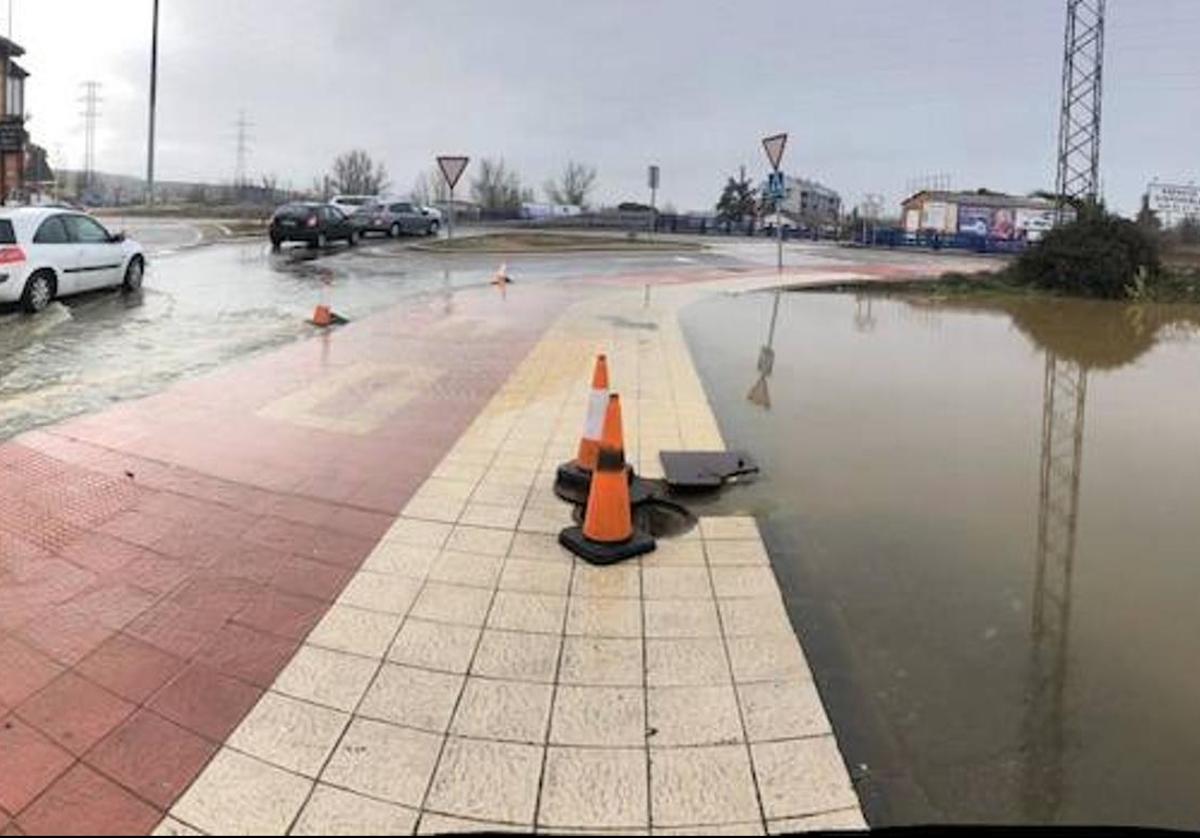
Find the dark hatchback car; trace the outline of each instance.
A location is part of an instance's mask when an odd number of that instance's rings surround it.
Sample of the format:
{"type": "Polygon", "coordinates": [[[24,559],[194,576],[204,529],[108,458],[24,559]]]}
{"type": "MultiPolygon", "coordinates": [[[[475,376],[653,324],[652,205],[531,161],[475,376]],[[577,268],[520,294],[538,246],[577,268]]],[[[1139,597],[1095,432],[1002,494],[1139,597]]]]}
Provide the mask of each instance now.
{"type": "Polygon", "coordinates": [[[344,240],[350,245],[356,244],[359,237],[359,230],[341,210],[329,204],[314,202],[293,202],[278,208],[273,215],[269,227],[268,234],[273,248],[278,249],[284,241],[302,241],[310,247],[323,248],[331,241],[344,240]]]}

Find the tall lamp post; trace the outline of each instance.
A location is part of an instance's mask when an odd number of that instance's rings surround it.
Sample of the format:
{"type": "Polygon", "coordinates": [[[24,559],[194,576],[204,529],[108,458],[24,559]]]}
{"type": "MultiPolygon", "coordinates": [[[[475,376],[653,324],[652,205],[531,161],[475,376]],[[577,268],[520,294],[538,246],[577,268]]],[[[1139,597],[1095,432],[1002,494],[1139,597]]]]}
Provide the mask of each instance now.
{"type": "Polygon", "coordinates": [[[155,122],[157,78],[158,27],[159,13],[159,0],[153,0],[152,35],[150,79],[148,144],[147,171],[147,205],[154,205],[154,163],[155,141],[155,122]]]}

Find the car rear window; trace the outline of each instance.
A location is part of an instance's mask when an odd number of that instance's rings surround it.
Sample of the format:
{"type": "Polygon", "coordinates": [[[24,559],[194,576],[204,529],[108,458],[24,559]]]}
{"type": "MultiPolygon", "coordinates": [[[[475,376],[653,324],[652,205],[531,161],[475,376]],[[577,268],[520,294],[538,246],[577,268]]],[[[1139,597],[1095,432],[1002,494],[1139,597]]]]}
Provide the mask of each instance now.
{"type": "Polygon", "coordinates": [[[11,221],[6,219],[0,219],[0,245],[10,245],[16,243],[15,232],[11,221]]]}
{"type": "Polygon", "coordinates": [[[304,218],[313,213],[313,207],[301,204],[291,204],[278,208],[275,213],[276,217],[304,218]]]}
{"type": "Polygon", "coordinates": [[[335,199],[335,203],[350,206],[362,206],[368,202],[368,198],[358,197],[339,197],[335,199]]]}

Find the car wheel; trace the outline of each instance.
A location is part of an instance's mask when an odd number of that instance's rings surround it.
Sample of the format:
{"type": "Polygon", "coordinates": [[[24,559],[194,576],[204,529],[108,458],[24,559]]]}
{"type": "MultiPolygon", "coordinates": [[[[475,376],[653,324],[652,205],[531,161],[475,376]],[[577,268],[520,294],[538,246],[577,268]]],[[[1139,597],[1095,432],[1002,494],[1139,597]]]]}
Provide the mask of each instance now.
{"type": "Polygon", "coordinates": [[[56,291],[56,281],[51,273],[44,271],[39,271],[28,279],[21,298],[21,305],[27,313],[34,314],[44,310],[53,301],[56,291]]]}
{"type": "Polygon", "coordinates": [[[359,234],[353,231],[348,234],[347,241],[348,245],[352,247],[358,244],[359,234]]]}
{"type": "Polygon", "coordinates": [[[439,231],[439,224],[436,220],[431,222],[428,228],[427,234],[431,236],[436,236],[439,231]]]}
{"type": "Polygon", "coordinates": [[[315,243],[315,247],[320,250],[326,249],[328,242],[327,237],[325,233],[318,233],[315,243]]]}
{"type": "Polygon", "coordinates": [[[140,256],[134,256],[130,261],[125,273],[123,284],[123,289],[128,292],[137,292],[142,288],[145,268],[143,260],[140,256]]]}
{"type": "Polygon", "coordinates": [[[271,247],[273,251],[279,251],[281,248],[281,240],[275,237],[271,237],[270,240],[271,247]]]}
{"type": "Polygon", "coordinates": [[[401,234],[401,227],[399,223],[393,223],[388,231],[388,236],[391,238],[398,238],[401,234]]]}

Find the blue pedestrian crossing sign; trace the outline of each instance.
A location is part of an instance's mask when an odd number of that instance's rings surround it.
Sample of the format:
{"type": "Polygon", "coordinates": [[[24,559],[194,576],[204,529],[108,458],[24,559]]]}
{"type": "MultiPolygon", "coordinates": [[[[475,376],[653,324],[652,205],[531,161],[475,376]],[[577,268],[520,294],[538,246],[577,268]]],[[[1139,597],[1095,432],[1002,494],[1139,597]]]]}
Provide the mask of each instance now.
{"type": "Polygon", "coordinates": [[[775,171],[768,174],[767,185],[767,197],[773,199],[783,199],[785,192],[784,181],[784,177],[782,172],[775,171]]]}

